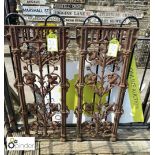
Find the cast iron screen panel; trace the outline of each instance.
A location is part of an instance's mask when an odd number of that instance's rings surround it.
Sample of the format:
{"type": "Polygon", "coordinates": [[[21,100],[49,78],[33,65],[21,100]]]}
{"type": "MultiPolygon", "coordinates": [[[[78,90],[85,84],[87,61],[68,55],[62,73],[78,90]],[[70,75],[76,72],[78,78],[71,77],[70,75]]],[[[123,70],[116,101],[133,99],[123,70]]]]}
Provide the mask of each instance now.
{"type": "Polygon", "coordinates": [[[117,137],[117,129],[120,117],[123,112],[123,108],[122,107],[124,95],[127,87],[127,80],[131,61],[133,52],[132,51],[135,43],[136,43],[138,28],[123,28],[100,26],[81,26],[76,28],[77,40],[78,45],[79,43],[80,51],[79,74],[77,82],[75,86],[77,90],[78,96],[78,105],[75,110],[75,114],[77,118],[77,141],[81,141],[83,135],[87,133],[88,138],[100,136],[105,137],[110,137],[112,141],[115,141],[117,137]],[[112,38],[116,38],[120,44],[120,48],[118,52],[117,57],[111,57],[107,56],[109,42],[112,38]],[[90,87],[93,91],[93,97],[90,92],[90,97],[92,97],[92,101],[83,101],[84,97],[84,92],[86,87],[90,87]],[[118,91],[117,98],[114,103],[110,103],[110,94],[113,88],[118,87],[118,91]],[[113,113],[114,117],[113,121],[108,121],[109,114],[113,113]],[[84,115],[92,119],[84,121],[82,120],[84,115]],[[104,98],[105,94],[109,95],[108,100],[107,98],[105,103],[103,97],[104,98]]]}
{"type": "Polygon", "coordinates": [[[66,48],[69,42],[68,33],[69,27],[45,26],[25,26],[12,25],[8,26],[5,26],[5,34],[9,41],[13,55],[13,59],[15,66],[15,76],[16,74],[15,86],[17,89],[19,97],[21,107],[20,114],[23,120],[25,135],[29,135],[33,134],[37,137],[47,137],[51,136],[53,137],[57,135],[63,142],[66,137],[66,118],[69,112],[69,111],[66,105],[66,93],[69,87],[68,79],[67,81],[66,76],[66,48]],[[51,32],[57,35],[58,51],[51,52],[47,51],[47,35],[51,32]],[[61,103],[56,103],[51,100],[51,94],[53,89],[59,85],[61,88],[61,103]],[[34,96],[34,103],[26,103],[25,96],[25,86],[29,86],[33,92],[34,96]],[[61,113],[61,117],[60,121],[53,121],[52,118],[57,112],[61,113]],[[33,66],[39,70],[39,74],[33,73],[33,66]],[[61,64],[60,65],[60,75],[54,72],[58,71],[57,63],[61,64]],[[45,97],[49,94],[49,103],[45,103],[45,97]],[[28,121],[30,116],[33,116],[34,120],[31,122],[28,121]],[[43,67],[47,67],[47,73],[43,72],[43,67]],[[40,87],[36,86],[36,81],[39,83],[40,87]],[[39,100],[37,99],[39,95],[39,100]]]}

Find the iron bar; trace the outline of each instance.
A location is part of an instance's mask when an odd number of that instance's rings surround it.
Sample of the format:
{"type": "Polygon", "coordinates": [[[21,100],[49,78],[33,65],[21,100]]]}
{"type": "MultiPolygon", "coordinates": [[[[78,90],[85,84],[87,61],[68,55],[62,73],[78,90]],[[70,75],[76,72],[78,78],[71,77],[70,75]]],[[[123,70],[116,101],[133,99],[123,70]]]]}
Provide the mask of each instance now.
{"type": "Polygon", "coordinates": [[[65,33],[64,29],[60,29],[60,36],[63,36],[61,37],[60,38],[60,43],[63,43],[59,45],[60,47],[60,57],[61,65],[60,63],[61,69],[61,73],[60,73],[62,78],[61,85],[61,100],[62,106],[61,110],[63,111],[61,111],[62,115],[62,121],[61,136],[61,141],[65,141],[66,139],[66,119],[67,115],[66,110],[66,97],[67,87],[66,83],[67,85],[66,76],[66,45],[65,41],[66,37],[65,38],[66,34],[66,31],[65,33]]]}
{"type": "Polygon", "coordinates": [[[81,35],[82,33],[81,40],[82,41],[80,46],[81,46],[80,60],[79,75],[78,74],[79,78],[79,79],[76,85],[76,86],[78,93],[78,105],[76,109],[75,113],[77,117],[77,141],[81,141],[82,139],[81,133],[81,129],[82,113],[82,108],[83,96],[84,80],[84,69],[85,63],[87,44],[88,33],[87,30],[83,29],[81,29],[81,35]]]}
{"type": "MultiPolygon", "coordinates": [[[[25,20],[20,14],[14,13],[9,13],[5,18],[5,24],[9,25],[13,24],[9,21],[11,20],[9,19],[15,17],[13,18],[17,17],[20,17],[23,21],[24,25],[26,25],[26,21],[25,20]]],[[[16,78],[15,69],[15,65],[13,59],[13,55],[11,51],[11,47],[9,44],[9,49],[11,57],[11,60],[13,68],[15,78],[16,78]]]]}
{"type": "Polygon", "coordinates": [[[147,105],[150,94],[150,83],[149,83],[145,96],[144,100],[142,104],[143,112],[143,114],[145,110],[147,105]]]}
{"type": "Polygon", "coordinates": [[[145,109],[144,116],[144,124],[148,124],[148,121],[150,117],[150,103],[148,103],[145,109]]]}
{"type": "Polygon", "coordinates": [[[10,96],[9,88],[9,84],[7,75],[5,65],[4,67],[4,80],[5,78],[4,83],[4,92],[5,100],[5,104],[6,108],[5,106],[7,112],[10,124],[13,130],[17,131],[17,127],[16,123],[17,124],[16,120],[15,115],[13,104],[10,96]]]}
{"type": "Polygon", "coordinates": [[[28,118],[27,114],[27,110],[25,98],[24,88],[23,84],[22,73],[21,67],[20,56],[19,50],[20,52],[18,45],[19,42],[17,32],[15,27],[11,27],[9,30],[10,36],[11,34],[11,39],[10,39],[12,46],[13,58],[15,67],[15,71],[17,79],[18,79],[17,84],[18,93],[21,106],[22,110],[22,115],[24,124],[25,132],[26,135],[29,135],[28,118]]]}
{"type": "Polygon", "coordinates": [[[12,131],[10,125],[9,119],[8,116],[9,116],[6,109],[6,105],[4,103],[4,127],[6,127],[7,133],[7,134],[5,135],[12,136],[12,131]]]}
{"type": "Polygon", "coordinates": [[[140,91],[141,91],[144,80],[148,66],[148,65],[150,61],[150,53],[149,53],[145,67],[142,78],[140,86],[140,91]]]}

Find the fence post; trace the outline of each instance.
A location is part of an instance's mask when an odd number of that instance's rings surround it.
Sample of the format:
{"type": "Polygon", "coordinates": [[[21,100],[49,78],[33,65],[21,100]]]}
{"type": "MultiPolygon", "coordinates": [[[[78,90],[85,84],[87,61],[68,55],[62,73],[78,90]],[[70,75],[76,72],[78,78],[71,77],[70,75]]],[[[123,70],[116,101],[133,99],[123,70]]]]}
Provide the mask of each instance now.
{"type": "Polygon", "coordinates": [[[5,66],[4,67],[4,90],[5,102],[6,110],[5,108],[6,112],[5,115],[7,112],[9,120],[11,127],[12,128],[16,131],[17,131],[17,125],[16,127],[17,122],[16,121],[15,114],[12,101],[10,96],[9,87],[8,79],[5,66]]]}

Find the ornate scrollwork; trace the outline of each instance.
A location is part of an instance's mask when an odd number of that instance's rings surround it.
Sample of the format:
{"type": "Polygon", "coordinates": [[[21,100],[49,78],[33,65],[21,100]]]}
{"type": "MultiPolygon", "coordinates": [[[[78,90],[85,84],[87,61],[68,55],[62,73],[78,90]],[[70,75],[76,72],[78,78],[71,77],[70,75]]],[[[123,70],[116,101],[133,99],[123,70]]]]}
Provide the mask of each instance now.
{"type": "MultiPolygon", "coordinates": [[[[69,42],[68,31],[67,27],[63,28],[59,27],[44,27],[22,26],[6,26],[7,37],[11,38],[12,52],[16,58],[14,60],[16,65],[15,67],[17,75],[18,75],[15,84],[16,88],[22,87],[22,91],[23,91],[20,95],[25,99],[24,92],[24,87],[25,85],[30,87],[33,93],[34,97],[34,102],[36,103],[30,104],[26,104],[23,98],[23,103],[25,108],[27,106],[28,111],[33,117],[33,121],[30,125],[30,130],[35,130],[37,134],[41,133],[43,135],[48,135],[49,130],[55,131],[60,129],[64,125],[65,121],[63,121],[62,116],[68,116],[69,112],[68,108],[65,103],[55,103],[61,101],[55,101],[51,91],[57,86],[60,86],[66,92],[69,87],[69,83],[65,76],[66,75],[59,75],[58,66],[60,62],[60,67],[65,68],[65,63],[66,59],[65,56],[67,45],[69,42]],[[59,39],[57,40],[58,44],[58,50],[54,51],[48,51],[47,36],[52,31],[59,39]],[[23,69],[22,71],[21,67],[24,63],[23,69]]],[[[28,116],[26,116],[24,122],[28,121],[28,116]]],[[[62,102],[65,95],[65,93],[62,97],[62,102]]],[[[24,129],[28,130],[28,126],[24,129]]],[[[26,113],[22,115],[27,115],[26,113]]]]}
{"type": "Polygon", "coordinates": [[[95,84],[97,80],[97,75],[95,74],[87,74],[85,77],[85,82],[87,85],[91,85],[91,86],[95,84]]]}
{"type": "Polygon", "coordinates": [[[117,85],[119,85],[120,81],[120,77],[119,75],[115,73],[111,73],[104,76],[105,77],[100,77],[100,76],[94,73],[90,73],[90,74],[85,75],[84,80],[85,78],[85,84],[90,86],[94,91],[94,92],[100,96],[102,96],[106,93],[108,93],[111,89],[117,85]],[[103,79],[102,81],[100,80],[103,79]]]}
{"type": "MultiPolygon", "coordinates": [[[[82,130],[89,134],[92,137],[94,137],[98,135],[105,136],[107,136],[111,134],[112,130],[112,123],[106,120],[107,115],[110,113],[115,111],[115,105],[113,102],[112,104],[104,103],[104,104],[102,103],[94,105],[93,103],[89,103],[85,102],[82,106],[81,114],[82,113],[83,113],[87,115],[93,119],[93,121],[86,121],[82,123],[82,130]]],[[[75,109],[75,113],[78,118],[79,112],[79,111],[78,107],[75,109]]]]}
{"type": "Polygon", "coordinates": [[[35,81],[36,83],[36,78],[35,80],[36,76],[36,75],[30,72],[28,72],[24,74],[24,76],[26,80],[25,84],[30,85],[34,84],[35,81]]]}
{"type": "Polygon", "coordinates": [[[59,121],[52,121],[52,117],[57,113],[61,111],[61,104],[59,103],[46,103],[48,104],[41,103],[37,104],[33,103],[35,104],[30,104],[26,105],[28,106],[28,111],[29,111],[31,115],[35,116],[36,120],[31,123],[30,125],[30,129],[36,131],[36,132],[41,131],[42,131],[46,126],[47,130],[53,129],[51,130],[56,130],[60,129],[61,125],[61,120],[59,121]]]}
{"type": "Polygon", "coordinates": [[[20,49],[21,49],[21,60],[27,64],[31,64],[33,65],[33,64],[45,66],[43,65],[47,64],[47,62],[53,65],[53,64],[57,63],[60,59],[60,56],[58,52],[54,52],[52,53],[47,51],[46,49],[46,45],[43,44],[38,50],[37,45],[31,44],[33,45],[26,45],[24,42],[23,45],[20,49]],[[31,60],[31,63],[30,62],[31,60]]]}
{"type": "Polygon", "coordinates": [[[92,122],[84,122],[82,125],[82,130],[86,132],[92,137],[96,137],[98,135],[105,137],[106,136],[110,136],[110,135],[112,132],[112,125],[113,125],[112,123],[107,121],[101,122],[94,122],[90,121],[92,122]]]}

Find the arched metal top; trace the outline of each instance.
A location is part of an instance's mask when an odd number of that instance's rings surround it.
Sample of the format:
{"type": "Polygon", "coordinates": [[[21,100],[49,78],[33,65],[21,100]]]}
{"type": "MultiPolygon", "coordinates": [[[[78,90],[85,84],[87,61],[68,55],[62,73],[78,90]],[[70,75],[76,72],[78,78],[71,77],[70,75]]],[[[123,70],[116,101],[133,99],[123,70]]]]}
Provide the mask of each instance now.
{"type": "Polygon", "coordinates": [[[44,24],[46,27],[47,21],[49,18],[54,16],[60,18],[60,20],[63,26],[65,26],[65,25],[64,21],[62,17],[56,14],[51,14],[53,15],[49,15],[45,20],[44,24]]]}
{"type": "Polygon", "coordinates": [[[22,15],[21,15],[17,13],[10,13],[6,16],[5,20],[6,24],[10,25],[10,23],[8,21],[10,17],[17,16],[21,18],[25,26],[26,24],[26,22],[22,15]]]}
{"type": "Polygon", "coordinates": [[[95,18],[98,19],[99,22],[102,27],[102,21],[99,17],[95,15],[90,15],[92,16],[87,17],[83,23],[83,27],[84,26],[87,20],[91,18],[95,18]]]}
{"type": "MultiPolygon", "coordinates": [[[[120,27],[122,27],[124,23],[127,19],[131,19],[135,20],[137,24],[137,28],[139,28],[139,24],[140,26],[139,21],[135,16],[129,16],[127,17],[121,22],[120,27]]],[[[134,50],[136,46],[136,44],[134,44],[131,55],[131,58],[129,64],[129,69],[127,75],[127,79],[128,79],[131,66],[132,60],[134,54],[134,50]]]]}
{"type": "Polygon", "coordinates": [[[127,19],[133,19],[137,22],[137,26],[139,29],[139,20],[134,16],[129,16],[127,17],[121,22],[120,27],[122,27],[124,23],[127,19]]]}

